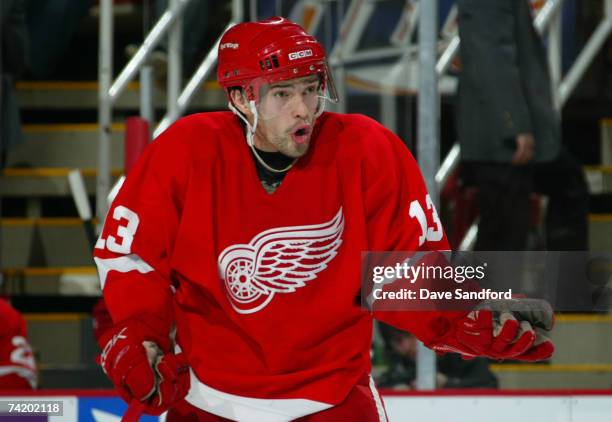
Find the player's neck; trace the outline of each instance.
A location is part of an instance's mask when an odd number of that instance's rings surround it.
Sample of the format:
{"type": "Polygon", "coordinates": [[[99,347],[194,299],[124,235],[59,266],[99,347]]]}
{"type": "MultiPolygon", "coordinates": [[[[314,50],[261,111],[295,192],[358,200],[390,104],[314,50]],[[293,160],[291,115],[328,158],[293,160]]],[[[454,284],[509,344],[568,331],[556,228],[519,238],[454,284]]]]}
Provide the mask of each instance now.
{"type": "MultiPolygon", "coordinates": [[[[258,176],[265,190],[270,194],[274,192],[280,185],[287,171],[277,172],[272,172],[262,165],[252,152],[252,157],[255,162],[258,176]]],[[[257,147],[255,147],[256,152],[271,168],[279,169],[290,168],[294,158],[285,155],[278,151],[270,152],[261,150],[257,147]]]]}

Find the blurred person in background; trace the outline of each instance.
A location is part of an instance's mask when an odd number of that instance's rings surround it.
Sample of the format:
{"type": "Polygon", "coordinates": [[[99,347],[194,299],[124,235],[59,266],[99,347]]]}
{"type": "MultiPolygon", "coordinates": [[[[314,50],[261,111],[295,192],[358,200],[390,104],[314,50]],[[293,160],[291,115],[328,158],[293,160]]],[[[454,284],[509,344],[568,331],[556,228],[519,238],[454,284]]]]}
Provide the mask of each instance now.
{"type": "MultiPolygon", "coordinates": [[[[380,322],[378,326],[384,342],[384,348],[388,369],[377,378],[377,385],[382,388],[403,388],[414,389],[416,378],[416,365],[417,339],[411,334],[380,322]]],[[[448,389],[455,388],[498,388],[498,378],[490,371],[488,360],[481,358],[477,358],[466,360],[456,353],[449,353],[437,358],[436,388],[448,389]]]]}
{"type": "Polygon", "coordinates": [[[587,227],[588,191],[581,165],[561,144],[560,117],[554,106],[545,49],[533,26],[529,3],[525,0],[458,0],[461,70],[459,81],[457,123],[462,159],[462,176],[466,183],[477,186],[480,211],[479,232],[474,250],[524,250],[527,246],[527,238],[529,227],[529,199],[532,192],[536,191],[549,196],[545,225],[546,248],[550,250],[588,250],[587,227]]]}
{"type": "MultiPolygon", "coordinates": [[[[49,78],[63,61],[81,21],[89,12],[95,0],[26,0],[27,28],[30,40],[29,63],[29,75],[35,79],[42,79],[49,78]]],[[[74,60],[74,65],[78,67],[78,60],[74,60]]]]}
{"type": "Polygon", "coordinates": [[[23,141],[23,137],[18,105],[14,87],[15,83],[26,70],[28,65],[28,56],[29,42],[26,24],[25,5],[24,0],[2,0],[0,4],[0,51],[1,55],[0,82],[0,169],[5,166],[8,150],[15,145],[23,141]]]}

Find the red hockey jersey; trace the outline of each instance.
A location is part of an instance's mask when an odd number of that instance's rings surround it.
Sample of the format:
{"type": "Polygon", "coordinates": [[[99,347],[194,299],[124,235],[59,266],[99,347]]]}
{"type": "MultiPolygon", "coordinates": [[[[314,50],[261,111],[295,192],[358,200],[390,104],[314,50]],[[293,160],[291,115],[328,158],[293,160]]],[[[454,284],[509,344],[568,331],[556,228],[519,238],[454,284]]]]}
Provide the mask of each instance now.
{"type": "Polygon", "coordinates": [[[12,390],[23,389],[31,389],[36,387],[37,381],[37,374],[36,367],[32,351],[27,339],[26,323],[23,317],[8,303],[5,300],[0,298],[0,347],[0,389],[8,389],[12,390]]]}
{"type": "MultiPolygon", "coordinates": [[[[400,139],[373,120],[360,115],[323,114],[315,123],[309,152],[295,163],[273,195],[264,191],[238,119],[230,112],[194,114],[178,121],[149,146],[124,183],[110,209],[95,254],[106,303],[115,322],[143,315],[165,335],[176,322],[176,342],[189,360],[193,372],[188,402],[221,416],[240,419],[241,412],[267,412],[285,420],[312,413],[341,402],[361,375],[369,373],[372,315],[359,306],[361,251],[448,249],[447,241],[415,160],[400,139]]],[[[430,312],[384,313],[374,316],[410,332],[427,343],[442,333],[435,329],[446,314],[430,312]]]]}

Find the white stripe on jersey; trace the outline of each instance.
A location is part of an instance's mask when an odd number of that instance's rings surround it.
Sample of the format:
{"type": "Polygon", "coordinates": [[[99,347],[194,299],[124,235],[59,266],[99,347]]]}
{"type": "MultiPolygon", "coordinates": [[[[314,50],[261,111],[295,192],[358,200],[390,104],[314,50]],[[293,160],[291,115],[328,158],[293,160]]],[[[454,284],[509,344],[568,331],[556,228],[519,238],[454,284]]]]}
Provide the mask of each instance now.
{"type": "Polygon", "coordinates": [[[31,369],[21,366],[12,366],[6,365],[8,366],[0,366],[0,376],[7,376],[5,375],[15,374],[27,380],[33,388],[37,387],[38,378],[35,370],[31,369]]]}
{"type": "Polygon", "coordinates": [[[141,273],[145,274],[154,270],[151,266],[135,254],[126,255],[114,258],[110,258],[104,259],[96,257],[94,259],[97,266],[100,279],[101,287],[103,290],[107,276],[110,271],[116,271],[124,273],[134,270],[136,270],[141,273]]]}
{"type": "Polygon", "coordinates": [[[369,386],[374,400],[376,405],[377,413],[378,413],[380,422],[388,422],[387,418],[383,403],[377,390],[373,378],[369,375],[369,386]]]}
{"type": "Polygon", "coordinates": [[[331,404],[305,399],[265,399],[245,397],[227,393],[213,388],[201,382],[190,368],[190,389],[185,400],[192,405],[207,412],[229,419],[244,422],[288,422],[301,417],[331,408],[331,404]]]}

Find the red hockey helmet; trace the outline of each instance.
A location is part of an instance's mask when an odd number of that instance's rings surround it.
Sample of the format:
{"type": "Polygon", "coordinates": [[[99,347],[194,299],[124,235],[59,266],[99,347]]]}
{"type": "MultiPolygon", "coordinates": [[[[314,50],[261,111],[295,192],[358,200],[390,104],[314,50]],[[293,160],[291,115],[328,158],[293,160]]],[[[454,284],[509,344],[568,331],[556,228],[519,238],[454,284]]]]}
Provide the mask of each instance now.
{"type": "Polygon", "coordinates": [[[323,91],[327,88],[331,101],[338,101],[331,75],[327,67],[324,49],[314,37],[306,33],[301,26],[282,17],[273,17],[259,22],[247,22],[238,24],[228,30],[222,37],[219,44],[217,78],[219,83],[227,92],[230,87],[241,87],[245,92],[248,100],[258,102],[262,85],[316,74],[320,76],[323,91]]]}

